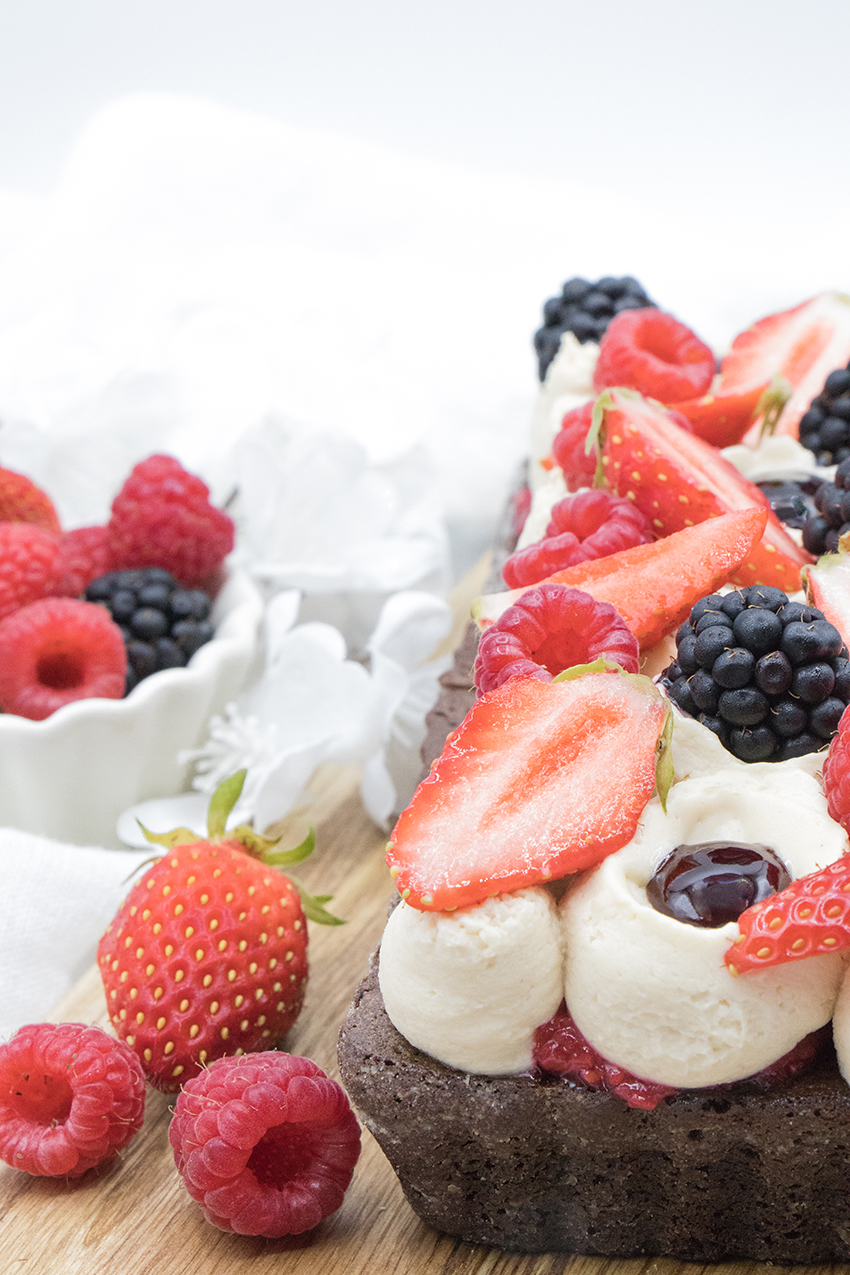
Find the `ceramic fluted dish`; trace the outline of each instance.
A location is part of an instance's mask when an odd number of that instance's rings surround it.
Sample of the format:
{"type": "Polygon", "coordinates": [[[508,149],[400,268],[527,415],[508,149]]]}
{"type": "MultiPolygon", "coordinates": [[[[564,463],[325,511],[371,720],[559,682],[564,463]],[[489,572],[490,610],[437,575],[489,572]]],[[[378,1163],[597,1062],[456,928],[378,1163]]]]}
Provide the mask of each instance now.
{"type": "Polygon", "coordinates": [[[10,714],[0,715],[0,824],[74,843],[112,847],[120,846],[115,827],[120,812],[137,802],[182,791],[188,785],[188,765],[179,763],[179,753],[204,743],[210,718],[238,694],[255,654],[263,606],[258,591],[243,570],[231,570],[213,606],[214,638],[195,653],[187,667],[160,671],[143,680],[124,700],[87,699],[68,704],[43,721],[33,721],[10,714]]]}

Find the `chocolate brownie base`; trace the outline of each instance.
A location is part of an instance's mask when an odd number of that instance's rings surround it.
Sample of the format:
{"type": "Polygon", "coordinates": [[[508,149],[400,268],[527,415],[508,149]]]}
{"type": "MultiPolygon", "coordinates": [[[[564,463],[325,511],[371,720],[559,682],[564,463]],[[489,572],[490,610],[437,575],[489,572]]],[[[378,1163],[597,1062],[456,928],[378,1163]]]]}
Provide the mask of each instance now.
{"type": "Polygon", "coordinates": [[[339,1062],[348,1093],[396,1171],[408,1200],[421,1219],[438,1230],[471,1242],[527,1252],[557,1251],[625,1258],[657,1254],[701,1263],[740,1258],[786,1264],[846,1262],[850,1254],[850,1094],[829,1051],[808,1076],[764,1094],[743,1083],[728,1089],[683,1091],[651,1112],[634,1109],[608,1094],[589,1092],[562,1080],[470,1075],[448,1068],[412,1047],[394,1028],[384,1010],[374,961],[339,1035],[339,1062]]]}

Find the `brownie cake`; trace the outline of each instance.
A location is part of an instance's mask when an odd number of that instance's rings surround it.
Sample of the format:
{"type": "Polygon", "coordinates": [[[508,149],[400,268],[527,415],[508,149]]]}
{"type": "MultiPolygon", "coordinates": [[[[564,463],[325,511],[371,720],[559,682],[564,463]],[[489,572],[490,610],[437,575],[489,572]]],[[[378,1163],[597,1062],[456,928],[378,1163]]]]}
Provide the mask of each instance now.
{"type": "MultiPolygon", "coordinates": [[[[827,1025],[812,1036],[814,1061],[802,1073],[773,1085],[759,1077],[730,1083],[677,1088],[649,1111],[628,1104],[619,1097],[536,1069],[508,1075],[484,1075],[449,1066],[412,1045],[389,1020],[380,989],[377,952],[339,1034],[339,1064],[350,1097],[396,1171],[410,1205],[425,1223],[465,1241],[525,1252],[561,1252],[619,1258],[662,1256],[697,1262],[743,1259],[785,1264],[850,1262],[850,1089],[841,1075],[827,1025]]],[[[476,701],[472,674],[480,635],[470,625],[429,719],[422,757],[427,770],[476,701]]],[[[501,527],[494,576],[513,547],[508,521],[501,527]]]]}

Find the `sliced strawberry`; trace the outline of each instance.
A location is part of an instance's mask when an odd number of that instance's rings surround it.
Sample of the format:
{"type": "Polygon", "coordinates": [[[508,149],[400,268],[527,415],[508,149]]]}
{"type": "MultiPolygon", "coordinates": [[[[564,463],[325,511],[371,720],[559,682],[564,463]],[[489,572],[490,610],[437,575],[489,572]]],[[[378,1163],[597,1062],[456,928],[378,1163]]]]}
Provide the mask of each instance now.
{"type": "MultiPolygon", "coordinates": [[[[695,601],[721,587],[748,556],[763,534],[768,511],[754,507],[714,518],[651,543],[638,545],[604,558],[588,561],[548,577],[547,582],[562,583],[582,590],[598,600],[611,603],[637,637],[642,649],[652,646],[685,619],[695,601]]],[[[484,630],[523,594],[524,588],[480,597],[473,607],[473,617],[484,630]]]]}
{"type": "Polygon", "coordinates": [[[402,897],[419,910],[449,910],[472,905],[492,895],[559,878],[592,866],[628,842],[656,783],[656,761],[669,710],[650,679],[626,673],[589,671],[565,681],[543,682],[533,678],[514,678],[476,702],[397,822],[386,857],[402,897]]]}
{"type": "Polygon", "coordinates": [[[800,588],[800,568],[814,559],[793,541],[771,510],[767,497],[709,444],[680,428],[663,408],[630,391],[616,388],[601,395],[596,405],[601,414],[602,463],[607,487],[632,500],[650,521],[657,534],[664,536],[718,515],[755,506],[768,511],[764,536],[732,578],[740,585],[770,584],[790,593],[800,588]]]}
{"type": "MultiPolygon", "coordinates": [[[[799,419],[821,390],[828,374],[850,361],[850,298],[836,293],[823,293],[787,311],[766,317],[735,338],[731,351],[722,362],[720,383],[723,394],[751,390],[780,374],[791,384],[792,393],[779,419],[777,431],[797,437],[799,419]]],[[[755,432],[746,441],[758,441],[755,432]]]]}
{"type": "Polygon", "coordinates": [[[850,855],[844,855],[829,866],[793,882],[785,889],[747,909],[738,918],[740,936],[725,954],[725,962],[733,976],[750,970],[767,968],[814,955],[848,949],[850,945],[850,855]]]}
{"type": "Polygon", "coordinates": [[[739,391],[710,393],[701,398],[675,403],[674,410],[687,418],[691,425],[693,433],[718,449],[740,443],[751,426],[757,421],[762,421],[764,428],[771,430],[788,397],[788,389],[782,384],[774,384],[768,381],[753,388],[739,391]]]}
{"type": "Polygon", "coordinates": [[[834,554],[826,554],[819,558],[816,565],[807,567],[805,574],[807,597],[809,604],[821,610],[826,618],[837,628],[846,644],[850,639],[850,553],[841,552],[834,554]]]}

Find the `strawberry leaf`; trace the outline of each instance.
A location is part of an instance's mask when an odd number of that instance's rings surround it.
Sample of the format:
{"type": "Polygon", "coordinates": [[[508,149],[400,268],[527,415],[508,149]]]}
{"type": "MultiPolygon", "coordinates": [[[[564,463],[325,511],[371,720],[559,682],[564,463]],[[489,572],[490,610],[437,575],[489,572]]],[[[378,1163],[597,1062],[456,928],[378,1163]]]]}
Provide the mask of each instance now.
{"type": "Polygon", "coordinates": [[[333,895],[310,895],[302,885],[290,875],[289,879],[298,891],[305,916],[310,920],[320,924],[336,926],[347,923],[344,919],[336,917],[325,909],[323,905],[332,899],[333,895]]]}
{"type": "Polygon", "coordinates": [[[145,837],[149,842],[162,845],[170,849],[177,846],[191,844],[198,841],[198,835],[192,830],[184,827],[173,829],[167,832],[159,834],[153,832],[148,829],[137,819],[139,825],[145,837]]]}
{"type": "MultiPolygon", "coordinates": [[[[274,867],[300,863],[304,861],[311,855],[315,845],[315,833],[312,826],[303,841],[297,846],[290,850],[284,851],[268,852],[263,855],[265,862],[274,867]]],[[[333,896],[327,896],[328,899],[333,896]]]]}
{"type": "Polygon", "coordinates": [[[225,836],[227,819],[234,807],[242,791],[247,771],[242,769],[222,782],[216,789],[211,798],[208,810],[207,821],[208,832],[211,839],[225,836]]]}

